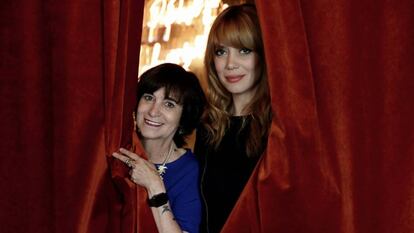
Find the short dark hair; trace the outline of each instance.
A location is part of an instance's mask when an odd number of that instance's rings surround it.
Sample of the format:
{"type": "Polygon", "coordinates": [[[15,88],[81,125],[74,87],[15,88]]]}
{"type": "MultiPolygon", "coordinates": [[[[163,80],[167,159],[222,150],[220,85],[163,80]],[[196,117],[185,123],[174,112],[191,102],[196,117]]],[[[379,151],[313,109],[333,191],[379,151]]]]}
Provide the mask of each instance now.
{"type": "Polygon", "coordinates": [[[165,96],[170,98],[170,96],[177,100],[183,107],[182,115],[180,119],[179,128],[173,138],[174,141],[178,147],[186,146],[186,137],[191,134],[198,125],[206,104],[206,98],[198,79],[194,73],[187,71],[179,65],[171,63],[165,63],[156,66],[146,71],[140,77],[137,86],[137,105],[135,109],[137,109],[139,101],[144,94],[152,94],[161,88],[165,88],[165,96]]]}

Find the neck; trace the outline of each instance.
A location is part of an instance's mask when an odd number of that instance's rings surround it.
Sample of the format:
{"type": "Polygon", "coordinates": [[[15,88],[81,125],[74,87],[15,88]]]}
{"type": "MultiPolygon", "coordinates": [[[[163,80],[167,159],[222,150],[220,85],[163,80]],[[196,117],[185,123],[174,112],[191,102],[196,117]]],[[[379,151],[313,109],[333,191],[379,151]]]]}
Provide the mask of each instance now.
{"type": "Polygon", "coordinates": [[[171,145],[174,149],[175,147],[175,143],[171,140],[166,141],[152,140],[142,140],[143,146],[147,154],[148,158],[148,160],[152,162],[153,163],[162,163],[165,159],[171,148],[171,145]]]}
{"type": "Polygon", "coordinates": [[[233,116],[240,116],[247,115],[250,113],[246,111],[246,107],[250,104],[256,92],[256,88],[252,89],[254,90],[240,94],[234,94],[232,95],[233,105],[233,116]]]}

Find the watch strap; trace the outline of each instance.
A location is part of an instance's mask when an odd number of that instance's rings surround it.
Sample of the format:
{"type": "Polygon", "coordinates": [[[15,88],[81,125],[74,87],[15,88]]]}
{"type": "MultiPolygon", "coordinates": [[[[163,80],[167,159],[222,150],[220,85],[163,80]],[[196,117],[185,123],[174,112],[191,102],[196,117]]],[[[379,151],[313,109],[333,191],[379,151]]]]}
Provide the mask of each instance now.
{"type": "Polygon", "coordinates": [[[148,203],[150,207],[159,207],[168,203],[169,200],[168,197],[167,193],[163,192],[155,195],[148,199],[148,203]]]}

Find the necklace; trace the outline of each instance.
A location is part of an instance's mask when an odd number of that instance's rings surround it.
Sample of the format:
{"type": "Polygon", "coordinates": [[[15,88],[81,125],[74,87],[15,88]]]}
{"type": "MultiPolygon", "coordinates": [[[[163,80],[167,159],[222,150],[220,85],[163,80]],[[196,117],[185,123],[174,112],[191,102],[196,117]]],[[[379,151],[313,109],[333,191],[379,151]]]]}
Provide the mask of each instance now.
{"type": "Polygon", "coordinates": [[[161,178],[162,178],[162,176],[166,173],[166,169],[168,168],[166,165],[166,164],[168,161],[172,153],[174,146],[173,148],[173,143],[171,143],[170,148],[167,155],[166,156],[166,157],[162,164],[158,166],[157,171],[161,178]]]}

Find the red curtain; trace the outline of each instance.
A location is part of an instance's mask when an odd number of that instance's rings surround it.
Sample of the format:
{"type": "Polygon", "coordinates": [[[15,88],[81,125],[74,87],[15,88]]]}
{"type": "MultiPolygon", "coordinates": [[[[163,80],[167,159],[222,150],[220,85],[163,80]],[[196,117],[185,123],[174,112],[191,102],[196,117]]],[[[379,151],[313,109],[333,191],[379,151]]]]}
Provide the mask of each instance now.
{"type": "Polygon", "coordinates": [[[367,232],[383,233],[414,232],[414,98],[414,2],[410,0],[392,1],[382,0],[334,1],[314,0],[310,1],[256,0],[264,38],[272,97],[272,106],[276,113],[271,131],[268,149],[245,190],[223,232],[264,232],[268,233],[283,232],[342,232],[346,233],[367,232]]]}
{"type": "MultiPolygon", "coordinates": [[[[414,2],[410,0],[390,1],[349,0],[273,1],[256,0],[264,37],[272,98],[272,106],[275,111],[268,148],[222,232],[334,232],[355,233],[359,232],[392,233],[414,232],[414,112],[413,108],[414,92],[413,70],[414,64],[414,2]]],[[[131,120],[138,63],[140,28],[144,1],[123,0],[101,1],[58,0],[20,0],[0,2],[0,157],[0,211],[1,231],[6,233],[31,232],[137,232],[136,189],[123,178],[126,172],[123,166],[109,159],[109,154],[120,146],[130,144],[131,120]]]]}
{"type": "Polygon", "coordinates": [[[124,171],[114,164],[108,169],[108,159],[111,152],[129,143],[135,95],[134,89],[136,83],[143,9],[144,1],[126,0],[101,1],[62,0],[58,1],[42,0],[18,1],[20,0],[0,2],[0,96],[0,119],[1,125],[0,152],[1,156],[0,171],[0,210],[1,232],[9,233],[28,232],[133,232],[133,206],[123,206],[124,198],[129,198],[127,184],[119,176],[124,171]]]}

